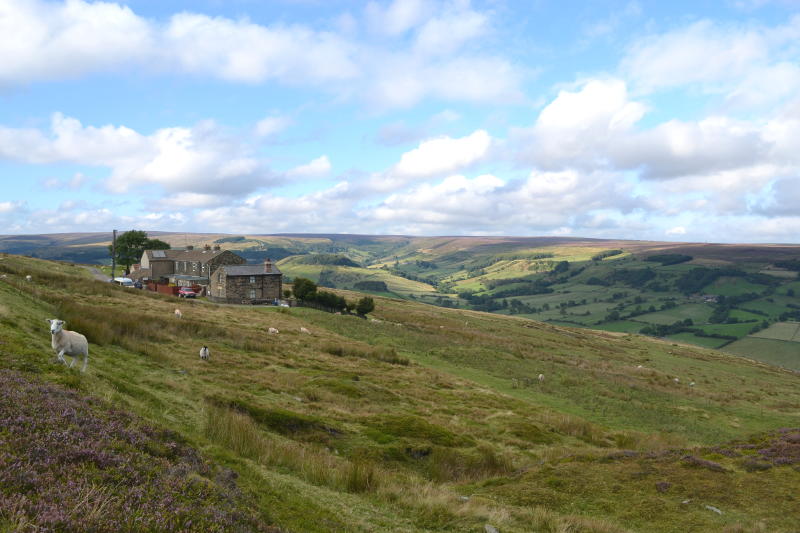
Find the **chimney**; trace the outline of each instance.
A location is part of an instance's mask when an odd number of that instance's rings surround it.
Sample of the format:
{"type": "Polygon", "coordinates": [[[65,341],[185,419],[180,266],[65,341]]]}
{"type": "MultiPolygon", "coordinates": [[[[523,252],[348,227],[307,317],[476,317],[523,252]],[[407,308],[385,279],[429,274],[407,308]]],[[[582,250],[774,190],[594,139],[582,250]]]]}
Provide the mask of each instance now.
{"type": "Polygon", "coordinates": [[[214,245],[213,250],[216,251],[220,251],[221,249],[220,245],[214,245]]]}
{"type": "Polygon", "coordinates": [[[209,244],[205,244],[204,246],[204,250],[207,251],[211,250],[211,246],[209,244]]]}
{"type": "Polygon", "coordinates": [[[267,258],[264,263],[264,272],[267,273],[271,273],[272,271],[272,264],[271,259],[267,258]]]}
{"type": "Polygon", "coordinates": [[[195,248],[191,245],[187,245],[186,248],[187,251],[190,251],[194,249],[195,248]]]}

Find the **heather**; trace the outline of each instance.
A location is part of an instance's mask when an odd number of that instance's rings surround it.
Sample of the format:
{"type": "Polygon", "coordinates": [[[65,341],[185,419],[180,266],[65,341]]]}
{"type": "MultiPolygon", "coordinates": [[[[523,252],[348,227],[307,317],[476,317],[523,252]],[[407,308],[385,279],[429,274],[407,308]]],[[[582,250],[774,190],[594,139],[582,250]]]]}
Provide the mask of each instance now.
{"type": "Polygon", "coordinates": [[[99,400],[11,371],[0,371],[0,494],[0,529],[12,531],[92,531],[96,532],[149,531],[266,531],[245,508],[232,471],[213,466],[173,432],[144,425],[129,413],[110,409],[99,400]]]}

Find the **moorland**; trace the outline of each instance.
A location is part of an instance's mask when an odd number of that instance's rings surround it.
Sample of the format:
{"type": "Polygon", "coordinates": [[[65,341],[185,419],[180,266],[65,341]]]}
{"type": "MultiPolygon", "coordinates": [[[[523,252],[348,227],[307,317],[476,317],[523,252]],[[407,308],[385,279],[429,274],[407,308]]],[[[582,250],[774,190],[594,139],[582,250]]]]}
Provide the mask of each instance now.
{"type": "MultiPolygon", "coordinates": [[[[421,304],[422,294],[375,296],[376,308],[367,318],[312,309],[218,305],[202,301],[181,301],[183,318],[174,317],[175,298],[96,281],[81,265],[3,254],[0,265],[0,377],[13,393],[2,396],[1,425],[0,531],[86,523],[103,532],[116,520],[120,531],[137,531],[135,517],[173,518],[172,529],[210,530],[216,516],[235,531],[483,531],[487,524],[501,531],[592,532],[795,531],[800,510],[800,376],[797,372],[675,340],[530,320],[524,316],[421,304]],[[60,317],[90,341],[90,369],[84,374],[55,362],[45,318],[60,317]],[[60,450],[59,436],[78,431],[93,443],[84,453],[73,443],[60,450]],[[67,500],[44,486],[80,487],[79,497],[67,500]],[[210,346],[211,360],[202,362],[196,353],[201,345],[210,346]],[[148,513],[129,514],[131,497],[148,513]],[[157,506],[166,487],[172,496],[166,506],[157,506]],[[194,520],[191,502],[201,502],[194,520]]],[[[369,269],[409,281],[391,271],[418,259],[404,258],[399,252],[369,269]]],[[[650,263],[631,252],[587,260],[591,268],[605,268],[611,260],[650,263]]],[[[362,266],[367,261],[328,247],[319,253],[345,256],[362,266]]],[[[351,301],[364,293],[331,289],[351,301]]],[[[480,295],[479,285],[457,287],[480,295]]],[[[781,282],[771,298],[790,288],[781,282]]],[[[687,268],[686,261],[663,267],[687,268]]]]}

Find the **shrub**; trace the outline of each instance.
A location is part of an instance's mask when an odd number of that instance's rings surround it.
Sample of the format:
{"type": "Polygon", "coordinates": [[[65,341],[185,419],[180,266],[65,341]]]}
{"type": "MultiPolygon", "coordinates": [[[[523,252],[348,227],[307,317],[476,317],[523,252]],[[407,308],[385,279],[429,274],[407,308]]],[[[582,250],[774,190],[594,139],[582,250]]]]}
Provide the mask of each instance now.
{"type": "Polygon", "coordinates": [[[356,311],[359,315],[363,316],[373,311],[375,307],[373,298],[369,297],[362,297],[356,305],[356,311]]]}

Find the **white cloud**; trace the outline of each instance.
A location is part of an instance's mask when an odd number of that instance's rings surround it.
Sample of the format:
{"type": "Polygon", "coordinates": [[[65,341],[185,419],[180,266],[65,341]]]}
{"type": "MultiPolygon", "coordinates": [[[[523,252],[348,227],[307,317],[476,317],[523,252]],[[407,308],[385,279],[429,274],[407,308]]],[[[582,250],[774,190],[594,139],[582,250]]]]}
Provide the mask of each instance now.
{"type": "Polygon", "coordinates": [[[153,54],[155,38],[151,24],[135,14],[127,7],[105,2],[86,3],[80,0],[73,0],[63,3],[48,3],[37,0],[17,1],[7,0],[0,3],[0,58],[0,85],[24,83],[40,80],[69,78],[100,70],[117,69],[130,62],[139,62],[153,54]]]}
{"type": "Polygon", "coordinates": [[[408,31],[425,19],[430,12],[430,2],[423,0],[394,0],[384,8],[377,2],[373,1],[368,3],[365,12],[366,18],[370,29],[375,33],[391,36],[397,36],[408,31]]]}
{"type": "MultiPolygon", "coordinates": [[[[460,53],[467,43],[476,42],[490,30],[488,15],[470,8],[468,2],[424,2],[420,0],[396,0],[385,8],[371,3],[366,10],[367,23],[387,37],[372,41],[350,30],[339,32],[318,30],[308,25],[258,24],[244,18],[234,19],[187,12],[175,14],[166,23],[140,17],[129,8],[106,2],[22,0],[5,0],[0,8],[0,85],[17,85],[43,80],[56,80],[98,72],[139,70],[173,75],[183,73],[222,79],[235,83],[259,84],[271,82],[315,87],[339,96],[365,101],[378,108],[410,106],[425,98],[465,101],[519,101],[521,77],[516,67],[503,57],[460,53]]],[[[264,123],[261,131],[270,131],[276,124],[264,123]]]]}
{"type": "Polygon", "coordinates": [[[288,177],[304,179],[317,178],[325,176],[331,171],[332,166],[327,155],[323,155],[314,159],[308,163],[291,169],[286,173],[288,177]]]}
{"type": "Polygon", "coordinates": [[[435,234],[501,233],[508,234],[527,234],[580,224],[596,225],[596,221],[589,220],[589,214],[601,210],[623,211],[628,212],[641,205],[624,183],[615,182],[614,175],[601,173],[583,174],[575,171],[549,172],[534,171],[525,181],[506,181],[492,175],[483,175],[470,179],[460,175],[450,176],[438,184],[423,183],[406,192],[392,194],[378,205],[361,211],[358,216],[373,221],[375,227],[384,232],[435,234]]]}
{"type": "Polygon", "coordinates": [[[674,236],[675,235],[685,235],[687,232],[686,228],[682,226],[675,226],[665,231],[665,234],[668,235],[674,236]]]}
{"type": "Polygon", "coordinates": [[[172,17],[163,37],[168,57],[186,72],[208,74],[232,81],[258,83],[271,79],[290,83],[315,82],[350,79],[358,75],[359,69],[352,57],[354,50],[348,42],[333,33],[315,31],[303,26],[278,26],[266,27],[243,20],[236,21],[229,19],[189,13],[180,13],[172,17]]]}
{"type": "Polygon", "coordinates": [[[20,211],[24,208],[24,202],[19,202],[5,201],[0,203],[0,214],[4,215],[20,211]]]}
{"type": "Polygon", "coordinates": [[[800,37],[800,16],[796,16],[782,26],[725,25],[705,20],[658,35],[649,35],[640,39],[631,46],[621,64],[621,70],[632,82],[637,91],[653,91],[694,86],[709,94],[722,94],[731,105],[754,106],[772,103],[795,94],[800,87],[800,68],[797,63],[800,58],[796,44],[800,37]]]}
{"type": "Polygon", "coordinates": [[[254,130],[255,135],[259,137],[271,137],[284,130],[293,123],[292,119],[282,116],[267,116],[256,123],[254,130]]]}
{"type": "Polygon", "coordinates": [[[0,127],[0,158],[33,163],[49,163],[66,162],[111,168],[112,173],[106,184],[112,192],[125,192],[146,184],[160,185],[169,192],[213,193],[231,195],[249,191],[275,182],[276,176],[265,168],[262,162],[250,154],[250,149],[240,142],[222,135],[214,122],[202,122],[192,128],[178,127],[164,128],[146,136],[123,126],[84,126],[77,120],[57,113],[53,117],[49,134],[37,130],[0,127]]]}
{"type": "Polygon", "coordinates": [[[561,91],[556,98],[542,110],[527,139],[530,144],[530,154],[538,165],[548,168],[560,168],[566,166],[594,166],[607,160],[616,137],[629,131],[644,114],[646,109],[642,103],[629,101],[625,82],[616,79],[588,80],[578,91],[561,91]]]}
{"type": "Polygon", "coordinates": [[[330,188],[298,197],[285,197],[266,194],[253,196],[238,204],[203,210],[196,214],[194,221],[204,227],[221,232],[268,233],[291,231],[297,231],[301,227],[303,232],[338,232],[361,227],[356,223],[352,209],[354,202],[350,185],[345,181],[330,188]]]}
{"type": "Polygon", "coordinates": [[[489,151],[492,140],[489,134],[484,130],[477,130],[468,136],[454,139],[446,136],[431,139],[421,142],[417,148],[403,154],[398,162],[389,173],[394,176],[413,179],[449,174],[467,168],[483,159],[489,151]]]}

